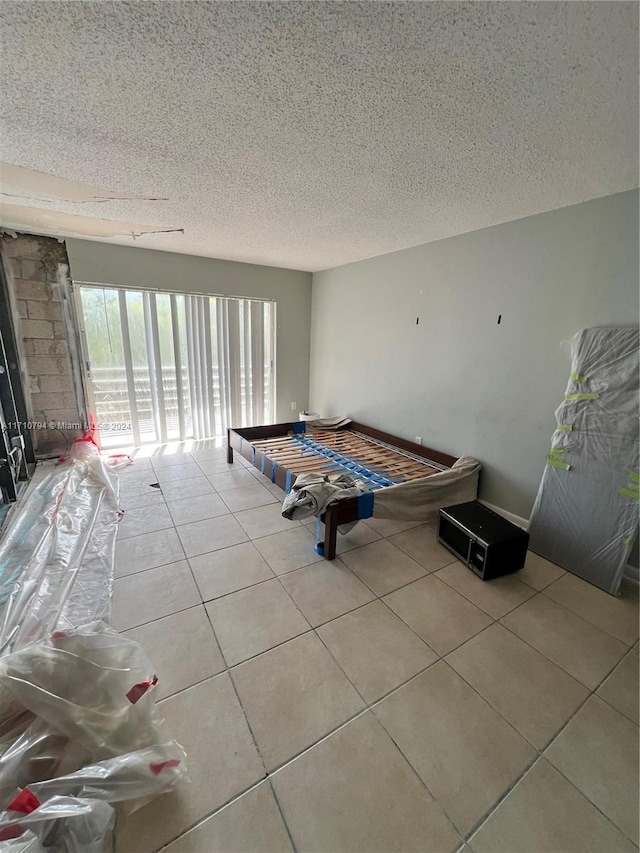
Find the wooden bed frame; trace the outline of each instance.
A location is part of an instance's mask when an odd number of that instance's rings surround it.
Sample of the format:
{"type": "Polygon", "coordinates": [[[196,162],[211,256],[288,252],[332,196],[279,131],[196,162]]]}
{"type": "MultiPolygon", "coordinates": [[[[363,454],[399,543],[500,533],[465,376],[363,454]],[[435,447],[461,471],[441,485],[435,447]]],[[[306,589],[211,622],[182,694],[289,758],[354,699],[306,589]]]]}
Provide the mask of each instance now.
{"type": "MultiPolygon", "coordinates": [[[[312,455],[313,451],[293,447],[287,444],[288,437],[304,432],[299,421],[273,425],[234,429],[228,428],[227,462],[234,463],[234,451],[240,454],[287,493],[300,473],[355,473],[351,465],[356,464],[355,476],[370,480],[373,488],[382,488],[451,468],[458,458],[353,421],[338,429],[324,431],[320,434],[329,442],[329,432],[333,438],[338,455],[344,439],[350,442],[349,449],[352,453],[355,446],[358,457],[355,463],[341,465],[340,461],[312,455]],[[371,439],[373,443],[363,438],[360,445],[354,445],[352,432],[371,439]]],[[[338,526],[356,521],[363,517],[358,496],[330,503],[322,516],[325,526],[325,539],[321,551],[328,560],[335,559],[337,530],[338,526]]],[[[342,458],[354,459],[349,453],[342,458]]]]}

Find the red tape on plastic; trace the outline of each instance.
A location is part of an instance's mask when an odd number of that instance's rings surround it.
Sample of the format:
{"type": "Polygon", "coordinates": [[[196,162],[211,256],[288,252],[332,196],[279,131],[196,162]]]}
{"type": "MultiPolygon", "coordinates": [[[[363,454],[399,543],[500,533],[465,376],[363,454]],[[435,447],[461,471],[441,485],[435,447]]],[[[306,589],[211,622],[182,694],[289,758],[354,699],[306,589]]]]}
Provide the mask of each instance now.
{"type": "Polygon", "coordinates": [[[36,796],[27,788],[24,788],[7,806],[7,810],[29,814],[39,807],[40,803],[36,796]]]}
{"type": "Polygon", "coordinates": [[[12,824],[8,826],[0,829],[0,841],[5,841],[17,838],[21,836],[24,832],[24,829],[18,824],[12,824]]]}
{"type": "Polygon", "coordinates": [[[158,679],[155,674],[152,679],[136,684],[127,692],[126,697],[133,705],[148,691],[146,690],[158,683],[158,679]]]}
{"type": "Polygon", "coordinates": [[[176,767],[180,764],[180,760],[174,759],[170,759],[163,762],[151,763],[149,765],[151,771],[154,775],[158,775],[161,772],[166,768],[171,768],[176,767]]]}

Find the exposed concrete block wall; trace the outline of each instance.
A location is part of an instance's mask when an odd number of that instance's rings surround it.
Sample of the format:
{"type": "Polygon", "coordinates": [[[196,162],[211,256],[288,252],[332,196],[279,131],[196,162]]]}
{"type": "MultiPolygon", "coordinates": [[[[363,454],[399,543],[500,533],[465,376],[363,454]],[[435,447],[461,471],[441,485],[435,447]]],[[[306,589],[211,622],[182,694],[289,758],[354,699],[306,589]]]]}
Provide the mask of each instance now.
{"type": "Polygon", "coordinates": [[[31,430],[38,455],[63,454],[69,443],[83,431],[82,393],[75,380],[67,328],[65,301],[69,298],[65,285],[68,272],[68,260],[65,245],[52,238],[29,235],[8,236],[2,235],[2,248],[13,311],[13,319],[20,356],[30,421],[37,425],[31,430]]]}

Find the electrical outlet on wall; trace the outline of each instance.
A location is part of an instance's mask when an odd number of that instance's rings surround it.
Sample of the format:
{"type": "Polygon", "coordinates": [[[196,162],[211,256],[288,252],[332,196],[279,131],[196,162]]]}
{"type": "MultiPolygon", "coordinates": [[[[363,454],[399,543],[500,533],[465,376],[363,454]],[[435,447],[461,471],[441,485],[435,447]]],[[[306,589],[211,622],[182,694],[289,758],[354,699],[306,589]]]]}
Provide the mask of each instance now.
{"type": "Polygon", "coordinates": [[[291,403],[291,411],[296,411],[298,407],[298,406],[297,402],[293,401],[291,403]]]}
{"type": "Polygon", "coordinates": [[[415,439],[415,443],[419,445],[423,444],[422,443],[422,437],[416,436],[415,439]]]}

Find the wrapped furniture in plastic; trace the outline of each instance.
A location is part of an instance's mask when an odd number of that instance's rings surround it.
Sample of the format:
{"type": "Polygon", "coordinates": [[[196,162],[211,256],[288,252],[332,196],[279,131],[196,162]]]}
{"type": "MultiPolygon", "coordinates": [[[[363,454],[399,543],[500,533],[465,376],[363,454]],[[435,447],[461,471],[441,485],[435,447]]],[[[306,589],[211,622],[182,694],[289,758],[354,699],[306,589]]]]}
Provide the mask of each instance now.
{"type": "Polygon", "coordinates": [[[114,574],[114,552],[118,519],[117,475],[91,445],[78,445],[73,461],[58,468],[34,489],[0,548],[0,834],[0,849],[23,853],[101,853],[114,821],[113,803],[126,800],[133,809],[153,796],[172,789],[186,774],[186,755],[166,730],[153,701],[155,673],[139,644],[117,634],[107,625],[114,574]]]}
{"type": "Polygon", "coordinates": [[[530,526],[530,549],[612,594],[618,593],[626,562],[638,530],[639,467],[638,414],[639,363],[639,339],[637,327],[626,328],[593,328],[582,330],[572,339],[572,368],[564,400],[556,412],[558,426],[553,435],[547,462],[533,510],[530,526]]]}

